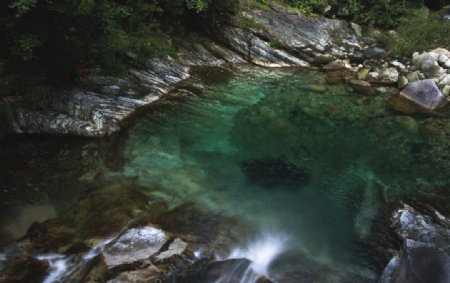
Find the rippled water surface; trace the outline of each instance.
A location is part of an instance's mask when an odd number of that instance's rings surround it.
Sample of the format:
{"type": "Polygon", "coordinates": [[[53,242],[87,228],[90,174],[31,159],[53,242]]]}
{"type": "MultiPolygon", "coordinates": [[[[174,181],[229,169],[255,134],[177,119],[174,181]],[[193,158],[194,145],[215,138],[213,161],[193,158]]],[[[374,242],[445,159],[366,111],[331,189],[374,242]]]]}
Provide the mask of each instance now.
{"type": "Polygon", "coordinates": [[[188,90],[182,90],[161,101],[131,127],[123,138],[125,146],[119,150],[126,162],[119,174],[137,177],[142,184],[158,191],[159,195],[173,204],[193,201],[214,211],[237,216],[245,220],[262,234],[284,242],[283,251],[274,264],[284,266],[278,273],[291,273],[293,279],[315,278],[322,270],[333,270],[328,274],[319,274],[321,278],[355,278],[374,279],[376,275],[375,259],[368,244],[372,240],[378,219],[383,218],[385,200],[394,199],[420,186],[435,189],[449,181],[445,152],[431,165],[426,159],[442,135],[428,140],[420,130],[428,121],[397,114],[388,109],[387,96],[367,96],[350,92],[342,85],[326,86],[324,76],[316,73],[279,71],[244,70],[229,81],[198,85],[188,90]],[[248,180],[243,174],[242,164],[257,160],[283,160],[308,173],[309,182],[292,187],[264,187],[248,180]],[[301,269],[312,269],[307,272],[295,272],[301,269]]]}

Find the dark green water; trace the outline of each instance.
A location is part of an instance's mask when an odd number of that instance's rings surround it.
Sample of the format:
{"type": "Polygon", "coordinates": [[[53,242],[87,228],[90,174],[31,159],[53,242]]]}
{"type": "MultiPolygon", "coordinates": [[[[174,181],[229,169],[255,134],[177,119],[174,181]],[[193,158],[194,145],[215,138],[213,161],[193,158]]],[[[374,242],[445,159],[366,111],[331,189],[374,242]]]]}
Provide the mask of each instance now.
{"type": "Polygon", "coordinates": [[[193,201],[216,212],[238,216],[245,220],[263,235],[283,242],[285,253],[277,259],[284,267],[277,273],[294,273],[302,269],[325,268],[329,273],[320,275],[323,281],[372,280],[377,276],[376,258],[368,244],[377,232],[375,225],[386,210],[385,201],[397,200],[410,195],[434,197],[449,181],[448,145],[445,131],[428,134],[425,127],[448,125],[448,119],[415,118],[394,113],[388,109],[388,96],[368,96],[349,92],[341,85],[325,86],[323,74],[303,72],[248,70],[240,73],[229,81],[198,87],[197,94],[182,91],[158,103],[152,111],[142,117],[126,132],[125,147],[119,151],[126,161],[119,174],[137,177],[142,184],[158,191],[158,195],[174,204],[193,201]],[[264,188],[248,182],[242,172],[240,164],[246,160],[281,158],[307,171],[311,182],[298,189],[276,188],[264,188]],[[305,265],[304,258],[313,262],[305,265]]]}

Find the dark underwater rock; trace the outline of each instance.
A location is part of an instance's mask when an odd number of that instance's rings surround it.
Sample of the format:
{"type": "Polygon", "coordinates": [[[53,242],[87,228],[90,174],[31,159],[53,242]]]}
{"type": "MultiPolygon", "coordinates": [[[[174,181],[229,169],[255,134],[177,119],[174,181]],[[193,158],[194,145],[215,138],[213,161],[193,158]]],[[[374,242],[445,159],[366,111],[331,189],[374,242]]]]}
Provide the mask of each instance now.
{"type": "Polygon", "coordinates": [[[241,258],[239,259],[231,259],[223,261],[214,261],[212,262],[207,259],[200,260],[185,270],[176,274],[174,274],[163,281],[165,283],[174,283],[178,282],[191,283],[207,283],[212,282],[235,283],[244,282],[271,283],[272,281],[265,277],[261,277],[253,272],[250,268],[251,261],[247,259],[241,258]]]}
{"type": "Polygon", "coordinates": [[[271,188],[274,187],[282,187],[297,188],[303,186],[308,180],[308,176],[305,171],[302,170],[288,161],[280,159],[260,159],[258,160],[247,161],[242,164],[242,170],[249,181],[262,186],[271,188]]]}

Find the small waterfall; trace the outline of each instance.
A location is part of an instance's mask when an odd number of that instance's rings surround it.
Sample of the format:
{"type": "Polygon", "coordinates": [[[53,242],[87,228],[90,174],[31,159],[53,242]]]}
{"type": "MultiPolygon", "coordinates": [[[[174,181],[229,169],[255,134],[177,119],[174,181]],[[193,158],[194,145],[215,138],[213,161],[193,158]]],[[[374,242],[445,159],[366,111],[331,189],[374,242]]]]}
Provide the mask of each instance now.
{"type": "Polygon", "coordinates": [[[35,258],[41,261],[47,261],[50,267],[50,273],[45,279],[42,283],[52,283],[57,281],[61,278],[68,272],[70,264],[71,258],[64,256],[66,255],[58,254],[48,254],[44,255],[40,255],[35,258]]]}
{"type": "MultiPolygon", "coordinates": [[[[264,234],[244,248],[235,248],[227,258],[228,260],[233,259],[246,259],[250,261],[250,263],[241,276],[240,283],[253,283],[262,277],[269,277],[269,268],[271,263],[282,253],[286,250],[287,242],[287,237],[282,235],[270,234],[264,234]]],[[[240,266],[236,266],[230,269],[215,282],[219,283],[233,282],[230,280],[236,276],[240,266]]]]}
{"type": "Polygon", "coordinates": [[[73,256],[68,256],[61,254],[53,253],[42,255],[35,256],[37,260],[44,261],[48,262],[50,269],[50,274],[44,279],[43,283],[50,283],[59,282],[69,277],[76,271],[85,267],[88,263],[105,249],[105,247],[115,238],[109,238],[101,242],[96,245],[79,259],[73,256]]]}

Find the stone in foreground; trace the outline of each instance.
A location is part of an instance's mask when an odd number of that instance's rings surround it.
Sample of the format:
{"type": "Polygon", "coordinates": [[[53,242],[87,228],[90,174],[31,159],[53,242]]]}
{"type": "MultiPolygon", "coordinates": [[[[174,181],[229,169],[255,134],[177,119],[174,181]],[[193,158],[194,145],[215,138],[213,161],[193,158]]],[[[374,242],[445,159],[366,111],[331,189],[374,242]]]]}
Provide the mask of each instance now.
{"type": "Polygon", "coordinates": [[[394,259],[390,264],[390,268],[385,271],[381,280],[382,283],[425,283],[441,283],[450,282],[450,258],[442,249],[438,248],[434,245],[407,239],[404,244],[403,248],[400,255],[400,259],[394,259]]]}
{"type": "Polygon", "coordinates": [[[430,79],[422,80],[411,83],[401,91],[399,95],[395,97],[392,104],[395,109],[401,112],[409,114],[411,113],[426,112],[431,112],[440,109],[444,107],[448,104],[448,101],[444,95],[439,89],[434,80],[430,79]]]}

